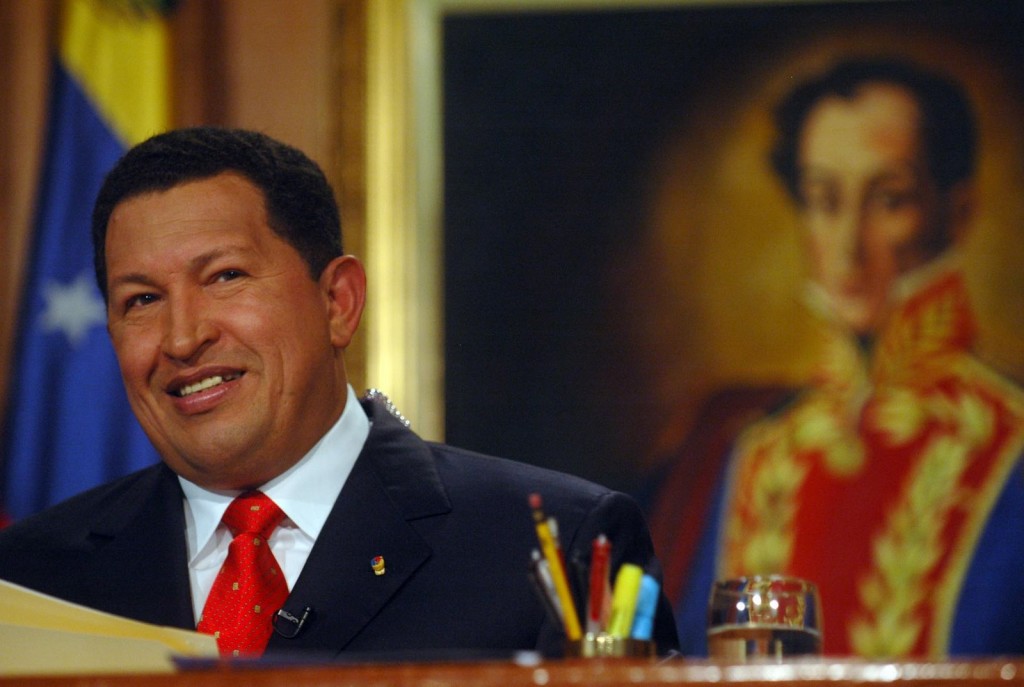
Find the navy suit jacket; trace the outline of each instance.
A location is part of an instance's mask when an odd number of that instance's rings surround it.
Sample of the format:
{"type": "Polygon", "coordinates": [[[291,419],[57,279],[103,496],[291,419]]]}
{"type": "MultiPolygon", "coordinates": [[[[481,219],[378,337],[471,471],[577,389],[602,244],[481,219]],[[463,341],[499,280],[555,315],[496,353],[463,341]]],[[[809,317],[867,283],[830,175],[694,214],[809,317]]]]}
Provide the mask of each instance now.
{"type": "MultiPolygon", "coordinates": [[[[297,617],[310,607],[310,617],[294,639],[274,634],[266,653],[301,651],[332,658],[341,652],[450,657],[453,651],[494,654],[535,649],[556,656],[565,644],[561,632],[547,617],[526,575],[531,549],[539,548],[527,499],[532,491],[542,495],[548,514],[558,519],[566,560],[588,564],[590,543],[601,532],[613,543],[613,563],[634,562],[661,578],[643,515],[631,498],[572,476],[423,441],[375,400],[363,404],[373,425],[367,441],[284,607],[297,617]],[[384,556],[386,574],[377,576],[371,568],[371,559],[384,556]]],[[[176,475],[162,463],[87,492],[0,531],[0,578],[93,608],[155,624],[194,629],[188,572],[182,493],[176,475]]],[[[678,647],[673,615],[663,596],[656,619],[655,637],[661,654],[678,647]]]]}

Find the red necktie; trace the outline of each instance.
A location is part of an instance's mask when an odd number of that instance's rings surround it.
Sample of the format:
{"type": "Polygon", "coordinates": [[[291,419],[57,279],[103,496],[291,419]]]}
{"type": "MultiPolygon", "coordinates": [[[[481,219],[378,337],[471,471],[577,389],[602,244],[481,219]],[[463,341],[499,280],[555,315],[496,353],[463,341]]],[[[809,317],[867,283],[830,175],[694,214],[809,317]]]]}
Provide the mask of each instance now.
{"type": "Polygon", "coordinates": [[[216,637],[221,654],[225,656],[258,656],[262,654],[271,635],[273,615],[282,607],[289,594],[284,575],[269,546],[269,536],[284,518],[284,514],[270,498],[258,491],[250,491],[238,496],[229,506],[222,519],[233,535],[227,557],[214,582],[197,629],[216,637]]]}

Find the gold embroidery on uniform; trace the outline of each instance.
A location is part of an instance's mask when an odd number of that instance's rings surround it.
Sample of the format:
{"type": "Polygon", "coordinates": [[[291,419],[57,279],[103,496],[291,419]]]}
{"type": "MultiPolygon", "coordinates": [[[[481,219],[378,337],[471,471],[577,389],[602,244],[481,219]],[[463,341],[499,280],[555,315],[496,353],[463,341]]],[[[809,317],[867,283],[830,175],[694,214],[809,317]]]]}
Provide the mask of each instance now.
{"type": "Polygon", "coordinates": [[[734,512],[727,525],[726,534],[728,541],[724,566],[728,574],[767,574],[780,571],[792,554],[794,531],[792,526],[797,508],[796,493],[804,482],[808,467],[796,458],[790,446],[788,427],[780,423],[766,423],[752,429],[741,441],[741,445],[749,443],[750,447],[741,449],[741,456],[750,450],[750,458],[758,464],[748,472],[749,482],[738,486],[739,498],[746,498],[745,508],[734,512]]]}
{"type": "Polygon", "coordinates": [[[789,409],[750,428],[737,440],[737,463],[725,525],[720,574],[784,573],[792,558],[799,493],[816,460],[836,479],[851,478],[866,468],[867,446],[886,446],[895,452],[913,451],[899,491],[871,540],[872,555],[855,591],[861,608],[846,628],[853,650],[867,656],[898,656],[916,649],[926,632],[930,651],[942,653],[948,642],[953,606],[978,537],[1008,472],[1024,444],[1024,398],[1016,387],[1006,386],[968,354],[973,325],[963,283],[939,280],[890,321],[869,362],[851,339],[836,336],[826,340],[824,365],[818,382],[789,409]],[[984,460],[986,473],[976,492],[964,483],[972,460],[984,460]],[[1010,436],[996,440],[997,416],[1011,425],[1010,436]],[[951,536],[946,530],[954,513],[968,518],[951,536]]]}
{"type": "Polygon", "coordinates": [[[965,505],[966,519],[960,536],[951,549],[950,559],[932,597],[932,605],[935,615],[928,649],[934,655],[945,655],[948,651],[956,601],[983,529],[1011,471],[1020,464],[1018,459],[1024,452],[1024,395],[1019,387],[1000,377],[973,358],[962,355],[952,367],[957,377],[980,391],[978,398],[995,398],[994,413],[1000,416],[999,422],[1010,430],[996,445],[988,444],[981,450],[994,452],[989,475],[969,497],[970,503],[965,505]]]}
{"type": "Polygon", "coordinates": [[[829,472],[840,478],[856,476],[865,466],[865,450],[855,430],[855,420],[851,419],[844,410],[830,403],[823,396],[813,399],[793,414],[791,421],[795,448],[805,454],[818,454],[829,472]]]}
{"type": "Polygon", "coordinates": [[[730,509],[725,532],[726,539],[721,572],[726,575],[779,573],[784,570],[792,555],[795,533],[794,522],[799,506],[797,497],[814,460],[820,460],[836,477],[853,477],[865,466],[865,450],[856,432],[857,418],[868,388],[860,352],[844,338],[829,336],[826,341],[822,375],[827,382],[823,388],[810,390],[787,412],[752,426],[738,439],[738,455],[743,457],[738,473],[741,481],[733,491],[739,507],[730,509]]]}
{"type": "Polygon", "coordinates": [[[927,578],[939,562],[945,550],[943,531],[952,512],[967,503],[967,495],[960,483],[971,459],[971,452],[988,441],[994,431],[994,413],[981,399],[970,393],[963,393],[957,401],[938,393],[919,397],[903,389],[884,395],[880,413],[872,416],[892,444],[905,443],[927,428],[926,417],[940,424],[909,474],[901,498],[887,516],[884,530],[873,539],[873,568],[858,585],[858,593],[864,612],[849,628],[851,645],[858,654],[870,657],[905,655],[913,649],[923,630],[921,610],[931,597],[932,584],[927,578]],[[921,411],[908,411],[915,404],[921,411]]]}

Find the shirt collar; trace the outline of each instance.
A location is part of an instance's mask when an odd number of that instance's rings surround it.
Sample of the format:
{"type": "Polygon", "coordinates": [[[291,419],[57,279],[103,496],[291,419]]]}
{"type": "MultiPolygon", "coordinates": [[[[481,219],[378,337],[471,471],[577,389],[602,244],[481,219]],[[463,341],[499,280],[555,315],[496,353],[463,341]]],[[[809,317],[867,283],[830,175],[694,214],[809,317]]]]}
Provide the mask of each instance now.
{"type": "MultiPolygon", "coordinates": [[[[317,538],[369,434],[370,422],[358,401],[352,386],[348,386],[346,404],[342,415],[314,447],[290,469],[260,487],[282,510],[292,523],[313,540],[317,538]]],[[[179,476],[179,480],[185,495],[190,558],[194,558],[209,545],[227,507],[240,492],[206,489],[179,476]]]]}

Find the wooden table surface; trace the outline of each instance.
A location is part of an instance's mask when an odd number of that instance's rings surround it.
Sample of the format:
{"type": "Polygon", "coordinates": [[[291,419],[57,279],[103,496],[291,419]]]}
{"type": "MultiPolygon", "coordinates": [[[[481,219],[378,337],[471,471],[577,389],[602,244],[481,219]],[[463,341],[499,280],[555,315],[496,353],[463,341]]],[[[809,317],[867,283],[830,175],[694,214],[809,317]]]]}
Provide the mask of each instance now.
{"type": "Polygon", "coordinates": [[[797,684],[809,687],[817,685],[834,687],[897,683],[919,687],[929,685],[983,687],[1024,683],[1024,657],[962,661],[910,662],[870,662],[850,660],[815,659],[782,663],[731,664],[673,659],[659,661],[630,659],[575,659],[560,661],[539,661],[529,657],[519,661],[495,661],[444,663],[360,664],[228,667],[214,666],[168,674],[154,674],[0,677],[0,687],[17,684],[33,687],[160,687],[182,685],[204,687],[444,687],[448,685],[464,687],[552,687],[566,685],[630,686],[639,684],[662,685],[762,685],[797,684]]]}

